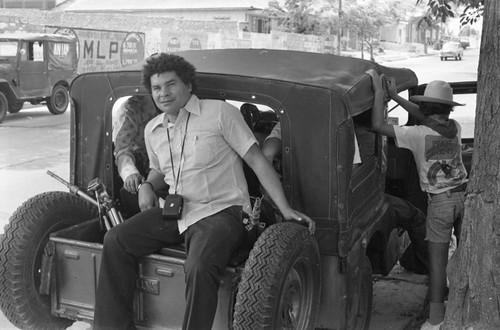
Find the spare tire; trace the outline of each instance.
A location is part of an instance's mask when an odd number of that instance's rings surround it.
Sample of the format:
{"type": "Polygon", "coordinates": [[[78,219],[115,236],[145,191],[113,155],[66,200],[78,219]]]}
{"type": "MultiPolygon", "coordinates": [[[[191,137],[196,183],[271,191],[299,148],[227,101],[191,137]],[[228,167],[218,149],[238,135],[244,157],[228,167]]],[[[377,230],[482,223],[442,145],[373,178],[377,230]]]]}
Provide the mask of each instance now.
{"type": "Polygon", "coordinates": [[[321,284],[320,277],[320,259],[319,250],[315,239],[304,226],[289,222],[283,222],[271,226],[260,235],[252,250],[243,270],[238,288],[234,310],[233,329],[305,329],[314,329],[319,308],[321,284]]]}
{"type": "Polygon", "coordinates": [[[68,319],[58,318],[51,315],[51,297],[39,293],[41,277],[42,256],[50,234],[59,230],[82,222],[97,217],[97,208],[93,205],[81,198],[66,192],[47,192],[33,197],[26,201],[14,212],[5,228],[5,232],[0,238],[0,308],[11,323],[21,329],[65,329],[74,322],[68,319]]]}
{"type": "Polygon", "coordinates": [[[372,309],[373,295],[373,279],[371,265],[369,258],[367,256],[363,256],[357,269],[353,272],[348,273],[350,292],[348,295],[347,304],[347,329],[358,330],[369,330],[372,309]]]}

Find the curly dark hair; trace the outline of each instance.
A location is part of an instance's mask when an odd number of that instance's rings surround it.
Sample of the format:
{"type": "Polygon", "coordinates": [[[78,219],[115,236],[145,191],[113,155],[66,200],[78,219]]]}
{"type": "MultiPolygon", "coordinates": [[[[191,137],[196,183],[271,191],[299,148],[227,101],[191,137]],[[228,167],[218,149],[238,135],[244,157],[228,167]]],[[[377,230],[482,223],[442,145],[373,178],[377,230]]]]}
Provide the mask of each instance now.
{"type": "Polygon", "coordinates": [[[197,88],[196,81],[196,68],[182,57],[174,54],[162,53],[151,55],[147,60],[142,70],[143,74],[143,84],[147,90],[151,93],[151,76],[155,74],[160,74],[164,72],[175,72],[178,77],[182,80],[184,84],[191,84],[193,94],[195,93],[197,88]]]}
{"type": "Polygon", "coordinates": [[[423,115],[428,116],[436,114],[441,114],[445,115],[450,114],[451,111],[453,111],[453,106],[451,105],[439,103],[431,102],[419,102],[420,110],[421,111],[423,115]]]}

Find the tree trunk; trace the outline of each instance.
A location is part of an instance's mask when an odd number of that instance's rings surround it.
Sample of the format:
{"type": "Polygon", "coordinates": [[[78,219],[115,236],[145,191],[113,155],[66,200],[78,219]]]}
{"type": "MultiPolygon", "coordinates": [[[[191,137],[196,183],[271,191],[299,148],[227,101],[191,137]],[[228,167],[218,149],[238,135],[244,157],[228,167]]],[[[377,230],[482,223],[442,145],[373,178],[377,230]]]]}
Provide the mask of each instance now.
{"type": "Polygon", "coordinates": [[[468,185],[464,219],[460,243],[448,267],[448,277],[450,281],[450,291],[444,329],[500,329],[500,91],[500,1],[496,0],[483,1],[485,7],[478,73],[478,88],[475,130],[474,152],[470,180],[468,185]]]}
{"type": "Polygon", "coordinates": [[[364,59],[364,34],[361,34],[361,58],[364,59]]]}
{"type": "Polygon", "coordinates": [[[428,54],[428,40],[426,36],[427,35],[426,33],[427,29],[424,29],[424,54],[428,54]]]}

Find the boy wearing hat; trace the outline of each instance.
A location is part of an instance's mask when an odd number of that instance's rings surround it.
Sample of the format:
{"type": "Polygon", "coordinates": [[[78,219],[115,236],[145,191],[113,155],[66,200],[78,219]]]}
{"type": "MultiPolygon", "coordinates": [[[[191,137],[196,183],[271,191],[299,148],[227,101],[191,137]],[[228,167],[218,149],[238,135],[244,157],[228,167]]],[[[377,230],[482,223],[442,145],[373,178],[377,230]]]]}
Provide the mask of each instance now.
{"type": "Polygon", "coordinates": [[[420,125],[400,127],[386,123],[383,102],[384,95],[381,77],[373,70],[366,72],[371,76],[375,95],[374,103],[372,111],[372,127],[375,131],[388,136],[394,138],[398,147],[409,149],[412,153],[416,162],[421,189],[429,195],[426,230],[426,239],[428,243],[430,269],[429,274],[430,307],[429,318],[420,329],[439,329],[443,322],[445,310],[444,299],[447,286],[446,277],[446,268],[448,260],[448,250],[453,228],[458,239],[460,233],[460,229],[464,206],[464,196],[467,179],[467,173],[462,161],[461,148],[461,126],[455,121],[448,117],[454,106],[463,105],[453,101],[453,93],[449,84],[443,81],[433,81],[428,84],[423,95],[412,96],[409,101],[397,96],[394,80],[386,79],[388,95],[397,102],[411,114],[421,121],[420,125]]]}

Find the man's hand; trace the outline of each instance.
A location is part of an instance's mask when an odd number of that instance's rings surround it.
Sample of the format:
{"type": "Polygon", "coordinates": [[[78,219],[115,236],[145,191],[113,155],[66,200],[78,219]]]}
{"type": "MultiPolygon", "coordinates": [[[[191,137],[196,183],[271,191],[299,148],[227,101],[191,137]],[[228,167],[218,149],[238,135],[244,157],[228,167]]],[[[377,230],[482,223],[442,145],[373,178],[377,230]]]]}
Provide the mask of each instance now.
{"type": "Polygon", "coordinates": [[[134,194],[137,193],[137,189],[138,185],[144,181],[144,177],[140,174],[139,173],[135,173],[130,175],[125,179],[124,184],[124,188],[129,192],[134,194]]]}
{"type": "Polygon", "coordinates": [[[158,198],[154,192],[152,184],[147,183],[143,184],[142,184],[139,190],[138,195],[138,201],[141,211],[144,211],[154,207],[158,207],[159,205],[158,198]]]}
{"type": "Polygon", "coordinates": [[[310,233],[312,236],[315,232],[316,228],[315,222],[310,218],[306,215],[298,211],[291,209],[287,212],[283,214],[284,218],[289,221],[295,221],[306,224],[308,227],[310,233]]]}
{"type": "Polygon", "coordinates": [[[312,235],[315,231],[315,225],[314,221],[304,214],[301,213],[292,209],[286,199],[281,183],[274,169],[256,144],[253,144],[242,159],[249,165],[256,174],[264,188],[279,209],[286,220],[297,221],[308,225],[309,230],[312,235]]]}

